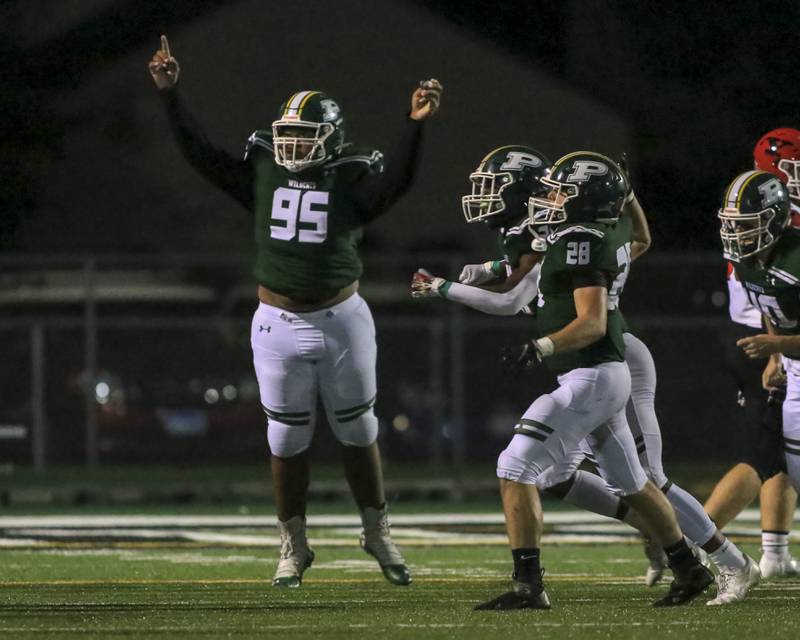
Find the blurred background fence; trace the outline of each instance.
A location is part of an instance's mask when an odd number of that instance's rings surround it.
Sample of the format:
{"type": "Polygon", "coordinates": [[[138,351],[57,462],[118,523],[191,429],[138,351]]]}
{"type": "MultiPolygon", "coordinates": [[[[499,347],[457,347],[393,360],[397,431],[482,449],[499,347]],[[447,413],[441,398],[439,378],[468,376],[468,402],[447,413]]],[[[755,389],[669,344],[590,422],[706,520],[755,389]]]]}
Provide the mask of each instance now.
{"type": "MultiPolygon", "coordinates": [[[[134,255],[6,255],[0,264],[0,464],[22,467],[138,465],[263,463],[267,453],[264,420],[251,361],[248,330],[257,298],[245,255],[176,255],[161,257],[134,255]]],[[[412,269],[422,265],[439,275],[455,278],[468,258],[451,252],[445,254],[367,255],[361,292],[373,310],[378,331],[379,394],[376,412],[381,421],[380,440],[386,458],[391,462],[463,467],[491,463],[507,441],[517,417],[538,394],[553,387],[554,377],[542,369],[514,381],[500,375],[499,352],[536,332],[532,317],[493,318],[442,300],[413,301],[408,293],[412,269]]],[[[718,253],[652,253],[636,264],[622,305],[633,330],[651,347],[660,374],[657,407],[661,420],[667,461],[696,462],[730,459],[739,445],[735,391],[723,365],[723,349],[728,327],[724,266],[718,253]]],[[[322,413],[311,455],[320,462],[339,458],[322,413]]]]}

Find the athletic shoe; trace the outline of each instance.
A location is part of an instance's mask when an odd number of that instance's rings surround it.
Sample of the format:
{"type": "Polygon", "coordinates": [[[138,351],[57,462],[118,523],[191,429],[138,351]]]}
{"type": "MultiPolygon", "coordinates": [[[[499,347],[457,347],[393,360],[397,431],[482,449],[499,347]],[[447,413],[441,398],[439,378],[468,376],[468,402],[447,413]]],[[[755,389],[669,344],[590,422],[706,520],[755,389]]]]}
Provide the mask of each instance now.
{"type": "Polygon", "coordinates": [[[775,556],[774,554],[762,554],[759,563],[762,578],[766,579],[790,577],[794,577],[800,574],[800,563],[790,555],[775,556]]]}
{"type": "Polygon", "coordinates": [[[541,578],[533,583],[522,582],[517,580],[512,580],[512,590],[477,606],[473,610],[491,610],[546,609],[551,609],[549,598],[544,590],[542,582],[541,578]]]}
{"type": "Polygon", "coordinates": [[[689,602],[703,592],[714,580],[713,574],[703,565],[696,563],[689,568],[686,575],[674,579],[666,596],[654,603],[653,606],[658,607],[678,606],[689,602]]]}
{"type": "Polygon", "coordinates": [[[365,508],[362,513],[363,530],[360,537],[360,544],[362,549],[377,560],[387,581],[396,586],[405,586],[411,584],[412,580],[409,570],[403,557],[391,538],[386,505],[381,509],[365,508]]]}
{"type": "Polygon", "coordinates": [[[717,596],[713,599],[705,603],[710,606],[715,606],[728,604],[742,600],[746,595],[750,588],[759,582],[761,575],[759,567],[751,557],[745,555],[746,563],[745,567],[739,571],[721,571],[717,578],[717,596]]]}
{"type": "Polygon", "coordinates": [[[297,588],[301,585],[303,573],[312,565],[314,558],[314,553],[308,546],[305,528],[305,518],[301,516],[296,516],[285,522],[278,521],[278,527],[281,538],[281,554],[275,575],[272,582],[272,586],[279,587],[297,588]]]}

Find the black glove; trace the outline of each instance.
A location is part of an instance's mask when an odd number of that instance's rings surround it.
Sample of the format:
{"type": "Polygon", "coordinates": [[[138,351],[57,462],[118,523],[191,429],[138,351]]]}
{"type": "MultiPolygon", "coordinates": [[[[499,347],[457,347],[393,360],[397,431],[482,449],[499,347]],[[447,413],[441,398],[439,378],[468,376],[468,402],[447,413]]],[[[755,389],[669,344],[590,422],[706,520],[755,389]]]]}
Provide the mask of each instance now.
{"type": "Polygon", "coordinates": [[[517,376],[525,370],[531,368],[542,360],[542,355],[536,342],[531,340],[516,348],[506,347],[501,353],[501,366],[504,373],[510,376],[517,376]]]}

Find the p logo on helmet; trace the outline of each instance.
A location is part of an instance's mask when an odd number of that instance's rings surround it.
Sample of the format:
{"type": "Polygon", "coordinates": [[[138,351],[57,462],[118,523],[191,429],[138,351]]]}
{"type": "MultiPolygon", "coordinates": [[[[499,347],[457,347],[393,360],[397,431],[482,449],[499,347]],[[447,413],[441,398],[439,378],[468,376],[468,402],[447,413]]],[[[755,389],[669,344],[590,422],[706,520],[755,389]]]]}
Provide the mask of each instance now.
{"type": "Polygon", "coordinates": [[[602,176],[608,174],[609,170],[608,166],[604,163],[592,161],[575,161],[573,164],[574,168],[573,172],[566,179],[567,182],[584,182],[595,176],[602,176]]]}

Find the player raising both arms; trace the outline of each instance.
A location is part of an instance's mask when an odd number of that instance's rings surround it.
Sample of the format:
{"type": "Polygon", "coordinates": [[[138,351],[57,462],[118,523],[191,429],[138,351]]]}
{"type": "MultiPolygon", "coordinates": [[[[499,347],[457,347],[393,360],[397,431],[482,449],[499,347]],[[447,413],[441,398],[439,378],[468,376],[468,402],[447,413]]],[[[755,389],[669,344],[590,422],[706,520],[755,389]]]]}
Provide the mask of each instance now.
{"type": "Polygon", "coordinates": [[[164,36],[148,67],[162,96],[173,132],[184,156],[201,174],[254,214],[256,249],[254,272],[258,285],[259,305],[252,320],[251,343],[262,403],[267,419],[273,483],[282,548],[273,586],[297,587],[315,557],[306,540],[306,499],[309,477],[307,451],[313,436],[318,395],[321,399],[330,425],[341,444],[346,477],[362,516],[361,546],[376,559],[389,583],[405,586],[412,581],[405,561],[390,537],[377,437],[378,423],[373,411],[376,395],[376,346],[373,320],[367,304],[357,293],[362,264],[357,250],[364,226],[390,208],[409,188],[419,159],[424,122],[437,111],[443,89],[436,79],[425,80],[413,91],[408,116],[397,119],[403,133],[385,166],[381,152],[360,150],[345,142],[343,114],[335,101],[320,91],[299,91],[285,101],[270,129],[255,131],[249,139],[243,161],[211,145],[188,112],[176,87],[180,68],[164,36]]]}

